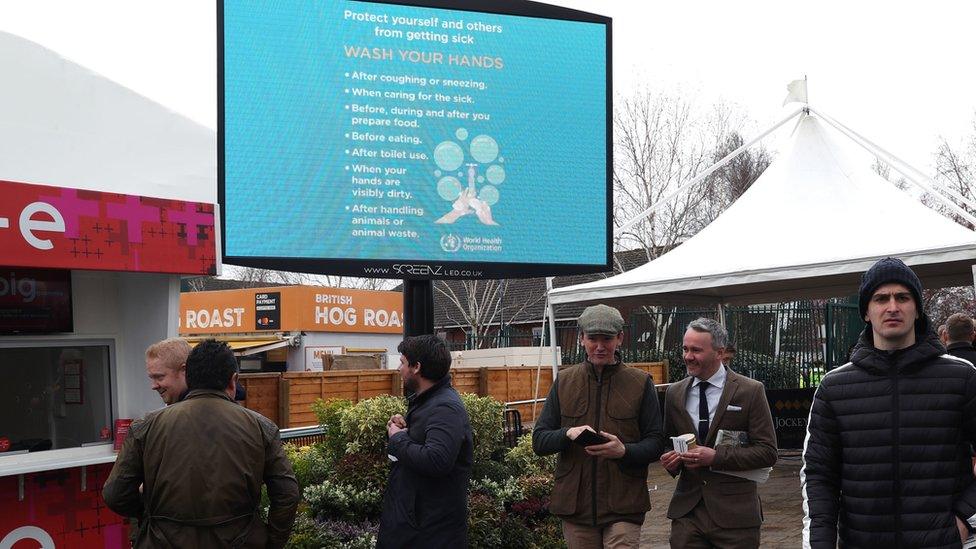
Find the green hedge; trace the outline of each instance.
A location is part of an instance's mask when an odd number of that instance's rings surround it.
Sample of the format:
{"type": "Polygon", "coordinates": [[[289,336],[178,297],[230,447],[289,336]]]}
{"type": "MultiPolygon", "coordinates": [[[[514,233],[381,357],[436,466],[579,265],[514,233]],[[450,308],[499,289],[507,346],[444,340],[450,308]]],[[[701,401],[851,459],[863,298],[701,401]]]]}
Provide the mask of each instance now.
{"type": "MultiPolygon", "coordinates": [[[[285,445],[303,491],[303,498],[295,528],[288,544],[290,548],[341,548],[368,549],[375,546],[378,522],[390,464],[386,454],[386,425],[391,415],[406,414],[406,402],[402,397],[380,396],[353,404],[348,400],[316,401],[313,409],[325,433],[325,442],[302,448],[285,445]]],[[[474,439],[474,462],[469,493],[469,547],[479,549],[564,548],[559,521],[547,511],[553,478],[554,457],[540,458],[532,454],[530,434],[523,436],[516,447],[506,451],[503,447],[503,405],[490,397],[462,394],[461,398],[469,415],[474,439]]]]}

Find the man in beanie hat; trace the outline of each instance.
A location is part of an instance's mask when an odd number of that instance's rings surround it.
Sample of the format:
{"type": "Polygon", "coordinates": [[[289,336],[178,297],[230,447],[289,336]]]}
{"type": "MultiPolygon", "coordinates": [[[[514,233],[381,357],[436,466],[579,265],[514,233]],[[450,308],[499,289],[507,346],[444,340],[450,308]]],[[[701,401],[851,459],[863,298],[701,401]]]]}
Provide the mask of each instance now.
{"type": "Polygon", "coordinates": [[[947,353],[922,310],[921,283],[913,271],[897,258],[881,259],[864,274],[859,293],[860,311],[867,324],[849,362],[824,376],[816,392],[810,414],[801,480],[805,512],[803,536],[804,547],[851,547],[883,546],[959,548],[976,526],[976,490],[970,458],[970,445],[976,442],[976,367],[947,353]]]}
{"type": "Polygon", "coordinates": [[[624,365],[617,350],[623,339],[623,319],[617,309],[604,305],[596,305],[586,308],[578,319],[580,343],[586,352],[586,361],[561,371],[552,386],[532,435],[534,452],[539,455],[558,454],[554,485],[549,510],[563,520],[563,533],[569,549],[638,548],[643,516],[651,508],[646,486],[648,464],[657,460],[664,450],[664,440],[659,405],[653,381],[649,373],[624,365]]]}

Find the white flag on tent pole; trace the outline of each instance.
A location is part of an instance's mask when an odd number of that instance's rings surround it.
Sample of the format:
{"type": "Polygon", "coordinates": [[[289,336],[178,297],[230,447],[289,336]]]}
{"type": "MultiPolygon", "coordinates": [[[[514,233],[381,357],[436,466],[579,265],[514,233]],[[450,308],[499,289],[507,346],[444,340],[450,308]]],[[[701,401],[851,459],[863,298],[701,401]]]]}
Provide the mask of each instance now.
{"type": "Polygon", "coordinates": [[[807,83],[806,79],[802,79],[798,80],[794,80],[787,85],[788,94],[783,103],[784,106],[789,103],[794,102],[808,103],[807,92],[807,83]]]}

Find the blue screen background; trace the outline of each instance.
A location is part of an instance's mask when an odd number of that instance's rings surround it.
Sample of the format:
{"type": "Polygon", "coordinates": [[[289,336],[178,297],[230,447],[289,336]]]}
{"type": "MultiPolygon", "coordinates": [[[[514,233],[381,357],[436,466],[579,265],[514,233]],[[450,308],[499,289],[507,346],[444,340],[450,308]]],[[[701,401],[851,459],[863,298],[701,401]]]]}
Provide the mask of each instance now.
{"type": "MultiPolygon", "coordinates": [[[[226,2],[224,9],[224,66],[226,255],[253,257],[381,259],[601,265],[606,262],[606,28],[599,24],[350,1],[226,2]],[[433,223],[453,207],[438,191],[442,177],[456,177],[466,188],[469,162],[483,179],[490,169],[505,172],[490,212],[497,226],[486,225],[471,213],[450,224],[433,223]],[[353,115],[414,121],[415,117],[353,114],[347,104],[413,108],[488,113],[491,119],[479,121],[422,117],[417,128],[372,128],[351,125],[353,115]],[[398,186],[377,186],[381,191],[398,190],[412,193],[412,199],[354,197],[352,176],[373,178],[346,168],[354,165],[406,168],[398,186]],[[361,22],[345,17],[347,11],[391,17],[401,16],[502,26],[502,33],[361,22]],[[399,50],[502,58],[503,69],[401,61],[399,50]],[[483,81],[485,90],[360,81],[347,77],[359,70],[368,74],[483,81]],[[354,89],[470,95],[475,104],[357,97],[346,91],[354,89]],[[472,36],[474,45],[375,36],[377,27],[404,31],[425,31],[472,36]],[[462,167],[444,171],[434,159],[434,149],[444,141],[454,141],[465,153],[462,167]],[[379,228],[353,225],[354,217],[401,219],[402,225],[385,227],[384,237],[353,236],[353,230],[379,228]],[[352,158],[347,152],[361,147],[368,150],[392,149],[426,155],[427,159],[352,158]],[[418,137],[420,145],[358,142],[345,137],[352,132],[418,137]],[[475,136],[488,135],[497,143],[498,156],[490,162],[478,162],[469,151],[475,136]],[[422,208],[424,215],[371,215],[352,211],[355,206],[376,206],[422,208]],[[346,47],[392,49],[393,60],[347,57],[346,47]],[[499,244],[493,249],[465,249],[460,242],[499,244]],[[414,231],[416,237],[391,237],[390,230],[414,231]]],[[[480,189],[491,182],[485,178],[475,185],[480,189]]]]}

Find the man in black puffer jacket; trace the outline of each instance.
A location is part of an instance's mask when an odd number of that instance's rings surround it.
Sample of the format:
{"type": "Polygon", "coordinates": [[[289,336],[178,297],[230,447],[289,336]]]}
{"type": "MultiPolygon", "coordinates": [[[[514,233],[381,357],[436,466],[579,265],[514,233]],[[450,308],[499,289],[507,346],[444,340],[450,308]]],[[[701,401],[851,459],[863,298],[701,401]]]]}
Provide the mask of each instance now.
{"type": "Polygon", "coordinates": [[[860,311],[868,324],[852,354],[851,362],[826,374],[817,390],[810,414],[801,480],[805,511],[803,537],[803,547],[961,548],[962,540],[976,528],[976,493],[969,447],[976,441],[976,368],[967,362],[945,354],[945,348],[931,329],[921,306],[921,284],[914,272],[898,259],[882,259],[864,274],[860,289],[860,311]]]}

